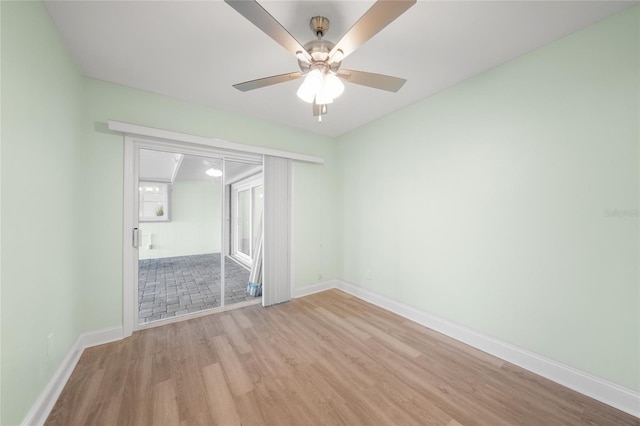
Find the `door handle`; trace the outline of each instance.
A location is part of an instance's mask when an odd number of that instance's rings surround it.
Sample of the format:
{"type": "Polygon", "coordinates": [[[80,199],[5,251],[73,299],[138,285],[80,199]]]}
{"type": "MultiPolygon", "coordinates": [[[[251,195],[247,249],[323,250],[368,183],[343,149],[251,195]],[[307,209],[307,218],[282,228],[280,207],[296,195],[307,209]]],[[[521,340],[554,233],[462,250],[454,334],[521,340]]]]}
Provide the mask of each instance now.
{"type": "Polygon", "coordinates": [[[132,233],[132,244],[134,248],[138,248],[139,246],[139,229],[137,228],[133,228],[132,233]]]}

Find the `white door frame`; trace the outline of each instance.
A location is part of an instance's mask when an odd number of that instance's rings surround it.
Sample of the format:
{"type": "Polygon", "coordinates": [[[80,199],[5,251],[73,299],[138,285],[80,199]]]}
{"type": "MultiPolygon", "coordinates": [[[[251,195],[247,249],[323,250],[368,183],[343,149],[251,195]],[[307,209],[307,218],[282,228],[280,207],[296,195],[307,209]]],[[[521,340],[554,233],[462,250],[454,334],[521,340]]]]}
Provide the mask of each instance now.
{"type": "Polygon", "coordinates": [[[237,256],[237,260],[249,267],[252,266],[254,245],[253,214],[253,188],[263,185],[263,181],[262,172],[244,179],[238,180],[231,184],[230,205],[231,203],[231,226],[229,227],[231,248],[230,246],[230,254],[233,258],[237,256]],[[238,229],[239,225],[238,216],[238,193],[246,190],[250,190],[250,213],[251,217],[250,222],[250,245],[249,256],[243,253],[238,251],[238,229]]]}
{"type": "MultiPolygon", "coordinates": [[[[124,193],[123,208],[124,212],[123,223],[123,336],[129,337],[135,330],[157,326],[245,306],[260,303],[260,299],[235,304],[230,307],[224,307],[224,285],[222,285],[221,302],[220,307],[146,324],[138,325],[138,293],[137,288],[138,266],[138,248],[134,247],[134,228],[138,229],[138,197],[137,182],[139,171],[139,149],[148,149],[214,158],[251,162],[262,161],[262,155],[247,153],[230,152],[225,150],[209,146],[200,146],[181,142],[161,141],[153,138],[125,135],[124,140],[124,193]]],[[[224,207],[224,201],[221,205],[221,235],[224,235],[226,225],[224,207]]],[[[229,243],[222,238],[221,255],[229,250],[225,246],[229,243]]],[[[221,278],[224,283],[224,263],[221,258],[221,278]]],[[[225,188],[224,175],[224,160],[222,188],[225,188]]]]}
{"type": "MultiPolygon", "coordinates": [[[[200,136],[117,121],[109,120],[107,126],[110,131],[121,133],[125,138],[124,154],[124,189],[123,264],[123,337],[129,337],[132,333],[136,322],[133,317],[137,312],[137,306],[134,300],[138,296],[134,293],[133,274],[137,274],[137,264],[133,265],[133,257],[131,241],[132,237],[131,230],[138,219],[133,217],[135,211],[133,190],[136,176],[133,140],[158,141],[158,145],[164,141],[170,141],[174,145],[180,142],[180,146],[207,148],[214,152],[221,151],[233,156],[245,154],[250,155],[268,155],[291,159],[297,161],[319,164],[324,164],[324,159],[317,156],[273,149],[260,146],[243,144],[220,139],[200,136]]],[[[294,218],[292,214],[290,226],[293,226],[294,218]]],[[[293,269],[293,258],[295,254],[292,250],[292,259],[291,264],[293,269]]],[[[212,151],[208,151],[206,155],[211,155],[212,151]]],[[[292,170],[292,182],[295,177],[292,170]]],[[[294,283],[292,278],[291,283],[293,289],[294,283]]],[[[242,304],[237,304],[232,307],[238,307],[242,304]]],[[[210,312],[206,310],[205,315],[210,312]]]]}

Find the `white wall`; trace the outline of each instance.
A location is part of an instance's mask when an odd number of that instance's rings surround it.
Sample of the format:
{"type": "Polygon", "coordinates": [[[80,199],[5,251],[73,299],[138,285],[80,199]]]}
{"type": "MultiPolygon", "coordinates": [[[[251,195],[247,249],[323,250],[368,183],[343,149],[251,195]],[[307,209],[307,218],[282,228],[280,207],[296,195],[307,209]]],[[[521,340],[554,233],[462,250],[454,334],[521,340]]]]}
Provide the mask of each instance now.
{"type": "Polygon", "coordinates": [[[139,252],[139,259],[159,258],[211,253],[219,253],[221,249],[221,193],[222,189],[220,180],[214,181],[176,180],[172,186],[170,198],[171,222],[140,222],[139,226],[141,237],[139,252]],[[149,248],[150,238],[154,248],[149,248]]]}

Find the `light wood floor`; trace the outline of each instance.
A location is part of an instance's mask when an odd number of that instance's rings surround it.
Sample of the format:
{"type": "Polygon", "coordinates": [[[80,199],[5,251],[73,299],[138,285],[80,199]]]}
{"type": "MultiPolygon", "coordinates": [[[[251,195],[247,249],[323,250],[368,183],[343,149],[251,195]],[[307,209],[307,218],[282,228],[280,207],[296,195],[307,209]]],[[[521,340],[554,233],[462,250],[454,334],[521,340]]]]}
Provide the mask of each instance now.
{"type": "Polygon", "coordinates": [[[126,340],[86,350],[50,415],[47,425],[297,425],[543,425],[640,425],[635,418],[339,291],[331,290],[267,309],[255,306],[138,332],[126,340]]]}

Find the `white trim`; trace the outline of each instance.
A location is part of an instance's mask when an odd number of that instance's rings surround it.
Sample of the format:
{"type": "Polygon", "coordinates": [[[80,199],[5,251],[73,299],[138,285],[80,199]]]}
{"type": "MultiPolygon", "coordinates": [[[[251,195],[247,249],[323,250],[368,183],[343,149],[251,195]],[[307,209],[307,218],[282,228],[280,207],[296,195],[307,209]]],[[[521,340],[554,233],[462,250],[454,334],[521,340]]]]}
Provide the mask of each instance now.
{"type": "Polygon", "coordinates": [[[236,151],[247,152],[258,154],[286,158],[306,162],[324,164],[324,159],[316,156],[272,149],[263,147],[232,142],[215,138],[210,138],[144,126],[117,121],[109,120],[108,125],[109,130],[121,132],[127,135],[134,135],[157,138],[167,140],[183,142],[210,147],[236,151]]]}
{"type": "Polygon", "coordinates": [[[566,387],[632,415],[640,418],[640,393],[591,374],[550,359],[503,341],[483,334],[445,319],[346,282],[341,280],[335,280],[339,289],[368,302],[478,349],[544,377],[566,387]]]}
{"type": "Polygon", "coordinates": [[[231,247],[230,251],[230,255],[233,259],[249,268],[252,267],[254,257],[254,245],[256,241],[254,233],[254,188],[265,185],[260,165],[260,172],[252,174],[245,178],[236,181],[230,185],[231,193],[231,213],[229,226],[231,247]],[[239,250],[239,210],[238,206],[239,200],[238,194],[245,191],[249,191],[249,253],[245,254],[239,250]]]}
{"type": "Polygon", "coordinates": [[[220,190],[220,221],[220,262],[220,304],[224,309],[226,297],[225,295],[226,289],[226,258],[223,254],[227,251],[226,247],[227,241],[225,241],[224,237],[226,230],[227,222],[224,220],[225,216],[225,201],[224,199],[225,189],[227,185],[225,176],[227,172],[226,167],[226,160],[222,159],[222,178],[220,190]]]}
{"type": "Polygon", "coordinates": [[[245,179],[256,175],[262,173],[262,165],[259,165],[236,176],[232,179],[228,180],[225,181],[226,185],[231,185],[241,181],[245,179]]]}
{"type": "Polygon", "coordinates": [[[340,281],[336,279],[331,279],[323,281],[307,286],[300,288],[295,289],[293,292],[293,297],[296,298],[302,297],[317,293],[335,288],[339,288],[340,281]]]}
{"type": "Polygon", "coordinates": [[[138,227],[137,213],[138,197],[137,185],[138,165],[135,142],[130,136],[124,136],[124,168],[123,191],[123,295],[122,299],[123,307],[123,329],[124,337],[131,336],[137,321],[137,313],[138,307],[136,283],[138,274],[138,265],[137,248],[133,247],[131,234],[133,229],[138,227]]]}
{"type": "Polygon", "coordinates": [[[172,174],[170,181],[171,185],[172,184],[174,183],[184,158],[184,154],[178,154],[178,160],[175,165],[172,174]]]}
{"type": "Polygon", "coordinates": [[[256,297],[257,298],[231,304],[185,314],[174,317],[159,320],[147,323],[139,324],[136,331],[152,328],[163,326],[179,322],[190,320],[201,317],[211,315],[218,314],[253,305],[258,305],[261,303],[261,299],[256,297]]]}
{"type": "Polygon", "coordinates": [[[135,142],[137,147],[141,149],[160,151],[177,154],[185,154],[213,158],[221,160],[224,159],[240,163],[259,166],[263,156],[245,151],[239,151],[227,150],[204,145],[195,144],[178,141],[166,140],[157,138],[125,134],[125,138],[129,137],[135,142]]]}
{"type": "Polygon", "coordinates": [[[121,340],[125,337],[123,333],[123,328],[119,326],[112,327],[91,331],[81,333],[79,337],[82,350],[87,348],[105,344],[121,340]]]}
{"type": "Polygon", "coordinates": [[[86,348],[123,339],[123,331],[122,327],[113,327],[99,330],[81,333],[73,344],[45,387],[21,423],[21,425],[30,426],[39,426],[44,424],[51,411],[79,360],[83,352],[86,348]]]}
{"type": "Polygon", "coordinates": [[[289,164],[289,187],[288,189],[291,202],[289,206],[289,229],[288,229],[290,237],[289,244],[289,260],[290,292],[291,298],[296,298],[295,293],[296,289],[295,282],[295,249],[294,245],[295,239],[295,235],[294,231],[295,227],[295,221],[293,197],[293,189],[295,186],[295,168],[293,164],[289,164]]]}
{"type": "Polygon", "coordinates": [[[59,366],[21,423],[22,425],[35,426],[43,425],[45,422],[76,365],[82,353],[81,340],[81,336],[78,337],[59,366]]]}

